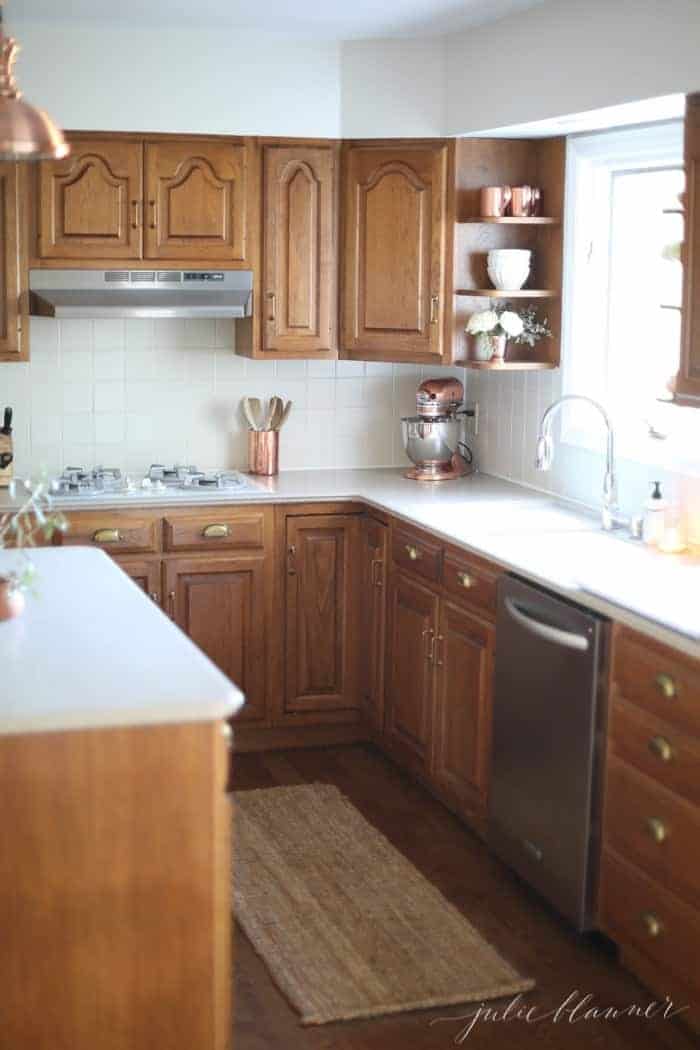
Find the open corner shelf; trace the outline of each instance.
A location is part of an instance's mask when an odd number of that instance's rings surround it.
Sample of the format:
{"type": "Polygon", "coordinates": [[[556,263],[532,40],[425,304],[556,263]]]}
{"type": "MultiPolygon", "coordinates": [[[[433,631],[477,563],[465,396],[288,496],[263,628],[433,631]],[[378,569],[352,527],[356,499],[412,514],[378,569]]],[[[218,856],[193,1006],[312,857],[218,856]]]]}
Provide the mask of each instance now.
{"type": "Polygon", "coordinates": [[[477,298],[481,297],[501,299],[512,299],[516,298],[527,299],[551,299],[558,298],[560,293],[556,290],[550,289],[530,289],[504,290],[489,288],[487,289],[457,289],[455,294],[459,296],[477,298]]]}
{"type": "Polygon", "coordinates": [[[557,368],[557,364],[550,362],[516,361],[508,361],[500,363],[494,363],[487,361],[460,360],[455,363],[469,369],[498,371],[551,370],[557,368]]]}
{"type": "Polygon", "coordinates": [[[468,218],[462,221],[467,224],[491,224],[514,225],[530,225],[549,226],[560,225],[561,221],[559,218],[542,216],[511,216],[497,217],[493,216],[481,217],[477,216],[468,218]]]}

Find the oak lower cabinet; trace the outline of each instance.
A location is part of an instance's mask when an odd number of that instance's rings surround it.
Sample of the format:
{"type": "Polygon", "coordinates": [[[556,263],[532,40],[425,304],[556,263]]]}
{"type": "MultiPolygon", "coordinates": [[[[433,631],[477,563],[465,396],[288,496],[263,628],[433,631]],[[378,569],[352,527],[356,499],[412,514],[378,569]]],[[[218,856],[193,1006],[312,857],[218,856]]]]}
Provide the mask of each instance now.
{"type": "Polygon", "coordinates": [[[359,609],[361,624],[360,681],[362,711],[368,725],[374,732],[382,734],[384,724],[384,685],[386,630],[386,590],[388,543],[388,527],[377,519],[368,516],[362,519],[360,530],[360,561],[359,568],[360,582],[359,609]]]}
{"type": "Polygon", "coordinates": [[[440,605],[438,634],[435,647],[436,680],[433,727],[431,779],[459,811],[478,820],[486,811],[491,733],[491,686],[495,646],[495,628],[450,601],[443,600],[440,605]]]}
{"type": "Polygon", "coordinates": [[[0,838],[0,928],[2,932],[2,1021],[0,1041],[3,1050],[72,1050],[158,1048],[176,1050],[229,1050],[231,1027],[231,803],[225,792],[228,753],[221,723],[195,723],[13,734],[0,737],[0,794],[4,802],[0,838]]]}
{"type": "Polygon", "coordinates": [[[28,326],[24,311],[23,299],[26,286],[24,226],[22,212],[22,188],[24,176],[23,168],[14,162],[0,162],[0,361],[17,361],[26,360],[28,356],[28,326]]]}
{"type": "Polygon", "coordinates": [[[266,717],[266,615],[265,606],[266,584],[265,560],[263,555],[200,556],[163,561],[163,574],[166,610],[176,623],[245,694],[246,702],[240,714],[236,716],[236,724],[260,722],[266,717]]]}
{"type": "Polygon", "coordinates": [[[444,325],[446,308],[448,161],[450,146],[444,141],[397,142],[348,143],[343,146],[344,177],[343,198],[344,219],[342,332],[341,349],[343,356],[367,360],[373,359],[440,363],[445,345],[444,325]]]}
{"type": "Polygon", "coordinates": [[[122,570],[159,606],[162,602],[161,573],[161,563],[160,558],[146,558],[142,559],[122,557],[115,559],[122,570]]]}
{"type": "Polygon", "coordinates": [[[337,146],[331,142],[317,145],[266,144],[263,149],[263,222],[262,349],[264,355],[291,356],[335,355],[337,348],[337,146]]]}
{"type": "Polygon", "coordinates": [[[433,655],[438,623],[438,598],[431,590],[402,573],[394,573],[390,585],[389,612],[390,632],[387,659],[387,680],[385,736],[390,749],[408,768],[427,775],[430,763],[434,694],[434,673],[433,655]]]}
{"type": "Polygon", "coordinates": [[[359,516],[341,514],[286,516],[284,693],[281,722],[298,725],[357,721],[359,717],[358,653],[358,623],[356,570],[360,522],[359,516]]]}

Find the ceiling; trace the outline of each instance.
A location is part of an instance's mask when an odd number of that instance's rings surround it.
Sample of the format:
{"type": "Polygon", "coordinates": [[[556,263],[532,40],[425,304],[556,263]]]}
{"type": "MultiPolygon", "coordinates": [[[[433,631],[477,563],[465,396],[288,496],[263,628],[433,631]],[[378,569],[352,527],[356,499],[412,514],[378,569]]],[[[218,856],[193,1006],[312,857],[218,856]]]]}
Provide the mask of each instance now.
{"type": "Polygon", "coordinates": [[[290,33],[321,38],[344,39],[382,37],[408,37],[444,34],[498,19],[516,11],[536,6],[545,0],[398,0],[323,0],[319,3],[301,4],[280,0],[186,0],[122,0],[73,0],[59,5],[56,0],[5,0],[8,23],[24,20],[48,20],[61,23],[83,21],[137,25],[145,22],[162,24],[233,25],[243,28],[290,33]]]}

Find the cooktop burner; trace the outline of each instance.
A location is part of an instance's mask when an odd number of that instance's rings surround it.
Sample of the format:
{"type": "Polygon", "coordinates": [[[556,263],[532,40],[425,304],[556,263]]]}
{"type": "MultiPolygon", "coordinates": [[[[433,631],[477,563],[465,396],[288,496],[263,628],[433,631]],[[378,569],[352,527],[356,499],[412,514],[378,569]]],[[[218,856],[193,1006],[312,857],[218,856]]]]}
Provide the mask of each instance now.
{"type": "Polygon", "coordinates": [[[123,475],[119,469],[99,466],[92,469],[81,467],[67,467],[54,484],[54,498],[87,498],[102,496],[107,493],[126,496],[130,495],[161,494],[165,492],[182,493],[196,489],[219,490],[229,493],[257,491],[256,485],[240,472],[234,470],[214,471],[201,471],[192,465],[176,465],[169,467],[159,464],[152,464],[145,476],[123,475]]]}

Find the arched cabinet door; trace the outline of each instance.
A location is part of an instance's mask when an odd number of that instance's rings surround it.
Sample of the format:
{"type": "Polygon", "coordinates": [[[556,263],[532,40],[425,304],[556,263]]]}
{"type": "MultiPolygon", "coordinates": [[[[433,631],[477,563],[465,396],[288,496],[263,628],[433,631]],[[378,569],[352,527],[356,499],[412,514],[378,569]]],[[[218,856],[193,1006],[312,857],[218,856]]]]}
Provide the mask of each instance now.
{"type": "Polygon", "coordinates": [[[269,145],[264,148],[264,215],[263,350],[296,355],[312,352],[334,352],[337,347],[337,306],[335,204],[336,149],[332,144],[320,147],[269,145]]]}
{"type": "Polygon", "coordinates": [[[39,167],[40,206],[38,256],[47,259],[139,259],[141,252],[142,218],[142,147],[140,142],[124,139],[90,139],[71,141],[71,153],[61,161],[43,161],[39,167]]]}
{"type": "Polygon", "coordinates": [[[444,142],[412,145],[349,145],[345,154],[344,300],[342,350],[352,357],[403,360],[437,360],[442,357],[445,302],[445,233],[447,146],[444,142]]]}
{"type": "Polygon", "coordinates": [[[151,141],[145,145],[146,187],[145,200],[145,258],[152,259],[205,260],[247,264],[247,148],[245,144],[214,140],[151,141]]]}

